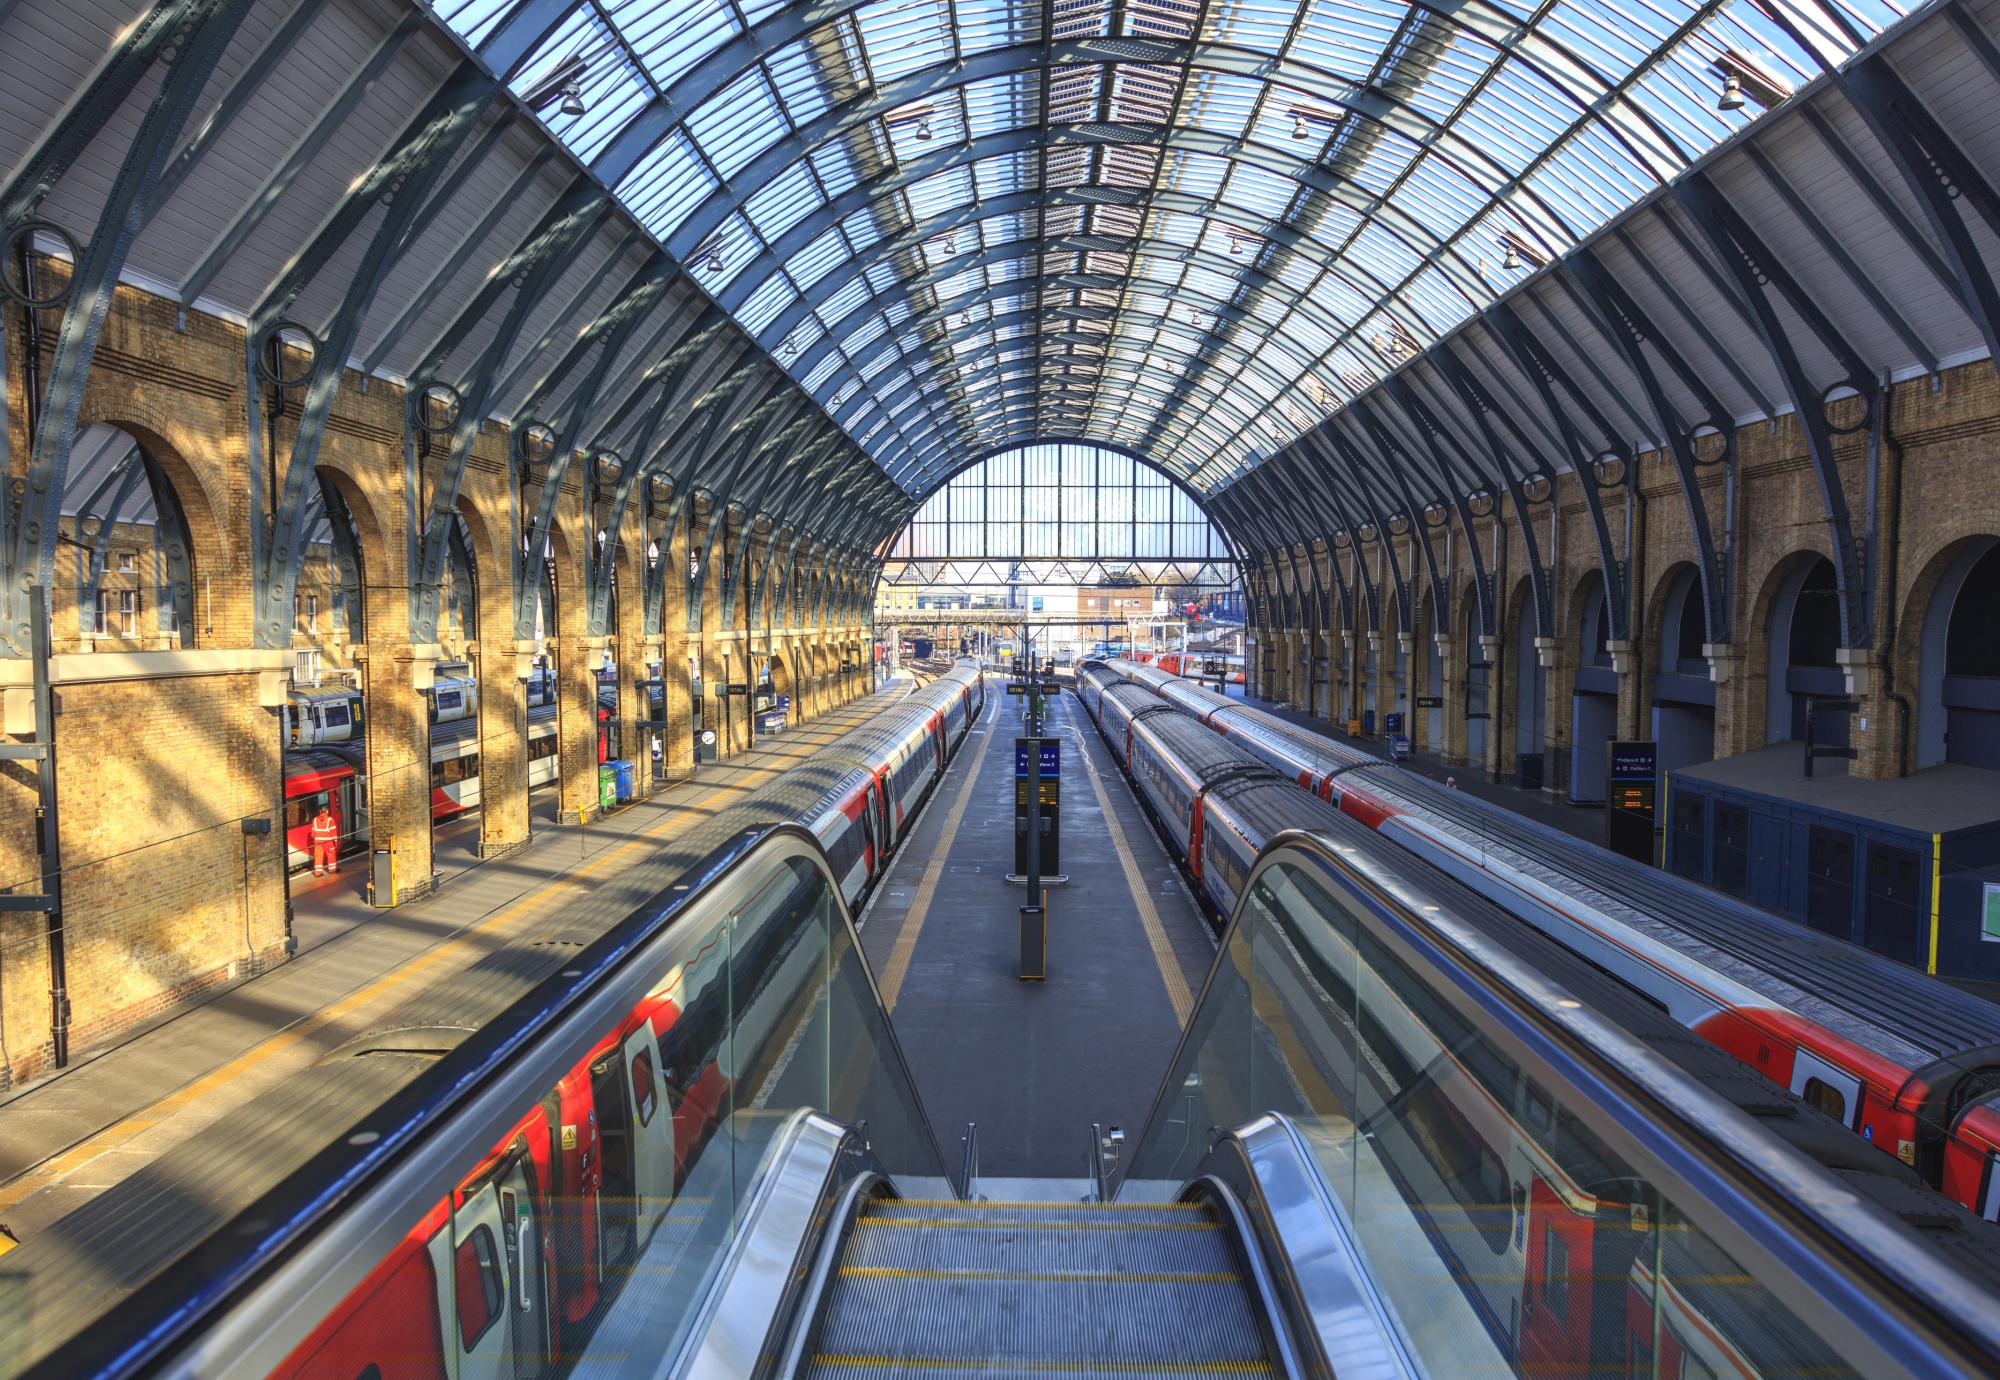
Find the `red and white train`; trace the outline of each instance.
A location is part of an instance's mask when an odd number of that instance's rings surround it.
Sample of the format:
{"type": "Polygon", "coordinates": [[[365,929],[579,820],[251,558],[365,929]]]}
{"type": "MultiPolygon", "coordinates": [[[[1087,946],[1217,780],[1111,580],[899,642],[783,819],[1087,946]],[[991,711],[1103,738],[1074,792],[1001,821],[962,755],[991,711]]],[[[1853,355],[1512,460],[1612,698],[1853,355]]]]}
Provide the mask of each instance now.
{"type": "MultiPolygon", "coordinates": [[[[1331,1011],[1351,1014],[1355,1056],[1273,1061],[1327,1087],[1298,1089],[1298,1104],[1350,1108],[1365,1140],[1368,1169],[1393,1183],[1411,1215],[1404,1231],[1394,1213],[1374,1213],[1374,1243],[1414,1262],[1435,1252],[1482,1336],[1457,1338],[1452,1355],[1459,1369],[1546,1374],[1704,1375],[1698,1364],[1720,1362],[1713,1375],[1799,1373],[1834,1361],[1812,1336],[1775,1336],[1763,1318],[1745,1316],[1747,1286],[1707,1288],[1721,1267],[1674,1247],[1662,1294],[1651,1287],[1658,1197],[1492,1046],[1454,1027],[1438,1030],[1439,1009],[1411,1001],[1409,988],[1377,976],[1385,955],[1357,950],[1353,930],[1324,908],[1343,903],[1333,892],[1311,894],[1313,912],[1276,933],[1267,929],[1247,948],[1266,1021],[1293,1030],[1313,1030],[1331,1011]],[[1686,1369],[1636,1364],[1656,1348],[1686,1369]]],[[[1165,842],[1219,917],[1232,916],[1268,843],[1284,831],[1309,831],[1335,847],[1360,896],[1410,912],[1440,912],[1500,945],[1726,1096],[1745,1096],[1785,1139],[1896,1204],[1914,1189],[1914,1172],[1869,1150],[1797,1103],[1787,1118],[1716,1049],[1688,1040],[1668,1014],[1583,960],[1297,787],[1267,763],[1141,688],[1087,666],[1078,688],[1165,842]]],[[[1265,895],[1266,910],[1309,898],[1296,886],[1265,895]]],[[[1244,1088],[1241,1118],[1257,1114],[1244,1088]]],[[[1954,1215],[1967,1235],[1985,1229],[1954,1215]]]]}
{"type": "MultiPolygon", "coordinates": [[[[580,1350],[649,1241],[686,1197],[689,1171],[730,1116],[732,1089],[740,1077],[730,1051],[798,1014],[794,997],[825,964],[824,948],[786,950],[783,926],[745,922],[722,929],[690,959],[675,965],[632,1011],[609,1030],[504,1134],[451,1192],[411,1226],[398,1245],[277,1370],[278,1377],[486,1380],[553,1373],[580,1350]],[[731,992],[730,971],[768,974],[751,990],[731,992]]],[[[962,663],[813,755],[759,798],[808,828],[824,848],[850,906],[866,895],[986,703],[978,668],[962,663]]]]}
{"type": "Polygon", "coordinates": [[[1150,666],[1115,659],[1086,666],[1076,688],[1088,711],[1098,718],[1110,684],[1134,684],[1260,759],[1289,781],[1461,881],[1662,1007],[1685,1026],[1816,1105],[1989,1221],[2000,1215],[2000,1008],[1873,953],[1577,839],[1150,666]]]}

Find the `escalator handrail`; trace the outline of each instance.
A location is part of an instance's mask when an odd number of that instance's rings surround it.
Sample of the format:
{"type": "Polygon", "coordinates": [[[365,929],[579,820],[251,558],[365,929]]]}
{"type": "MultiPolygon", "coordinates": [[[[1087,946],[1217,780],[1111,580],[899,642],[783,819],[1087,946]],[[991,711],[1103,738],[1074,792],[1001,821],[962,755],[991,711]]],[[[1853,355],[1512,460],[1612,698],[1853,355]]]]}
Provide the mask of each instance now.
{"type": "Polygon", "coordinates": [[[829,1264],[859,1199],[885,1180],[862,1132],[817,1113],[795,1112],[764,1157],[725,1260],[702,1301],[675,1357],[663,1372],[691,1380],[755,1380],[794,1373],[786,1355],[796,1356],[821,1298],[829,1275],[829,1264]]]}
{"type": "Polygon", "coordinates": [[[1283,1115],[1268,1113],[1221,1136],[1205,1157],[1182,1197],[1205,1191],[1226,1206],[1249,1251],[1254,1284],[1273,1322],[1287,1373],[1329,1379],[1344,1371],[1375,1376],[1414,1376],[1418,1372],[1366,1267],[1346,1214],[1295,1125],[1283,1115]],[[1373,1322],[1379,1350],[1364,1353],[1365,1339],[1354,1324],[1363,1317],[1373,1322]]]}
{"type": "MultiPolygon", "coordinates": [[[[827,883],[854,952],[861,953],[851,918],[817,838],[801,824],[787,823],[750,827],[715,850],[514,1003],[412,1079],[355,1126],[333,1131],[324,1146],[165,1270],[120,1301],[115,1325],[88,1329],[43,1358],[37,1369],[50,1375],[120,1374],[166,1366],[190,1373],[235,1363],[253,1339],[235,1316],[243,1305],[269,1301],[289,1289],[318,1291],[334,1265],[365,1249],[384,1258],[409,1222],[366,1221],[355,1205],[389,1198],[426,1207],[450,1192],[463,1147],[444,1133],[448,1122],[469,1117],[500,1118],[496,1137],[517,1119],[520,1093],[541,1076],[525,1068],[537,1051],[582,1019],[598,1020],[590,1005],[695,907],[751,865],[781,850],[813,859],[827,883]]],[[[918,1102],[915,1111],[936,1164],[946,1163],[927,1115],[918,1102]]],[[[881,1033],[907,1079],[909,1066],[885,1018],[881,1033]]],[[[865,962],[859,964],[878,1010],[881,996],[865,962]]],[[[555,1082],[550,1077],[528,1091],[530,1103],[555,1082]]]]}
{"type": "Polygon", "coordinates": [[[1845,1187],[1832,1172],[1758,1126],[1751,1117],[1508,952],[1452,927],[1448,916],[1424,917],[1351,872],[1335,841],[1307,830],[1289,830],[1272,837],[1253,866],[1135,1148],[1120,1171],[1126,1177],[1180,1088],[1174,1078],[1203,1032],[1201,1020],[1264,872],[1284,862],[1309,861],[1323,877],[1363,902],[1354,909],[1374,939],[1428,984],[1431,993],[1480,1034],[1522,1054],[1569,1096],[1559,1099],[1620,1155],[1645,1162],[1647,1174],[1694,1222],[1793,1310],[1839,1329],[1848,1355],[1876,1355],[1888,1369],[1983,1370],[2000,1351],[2000,1311],[1977,1285],[1939,1260],[1907,1226],[1845,1187]]]}

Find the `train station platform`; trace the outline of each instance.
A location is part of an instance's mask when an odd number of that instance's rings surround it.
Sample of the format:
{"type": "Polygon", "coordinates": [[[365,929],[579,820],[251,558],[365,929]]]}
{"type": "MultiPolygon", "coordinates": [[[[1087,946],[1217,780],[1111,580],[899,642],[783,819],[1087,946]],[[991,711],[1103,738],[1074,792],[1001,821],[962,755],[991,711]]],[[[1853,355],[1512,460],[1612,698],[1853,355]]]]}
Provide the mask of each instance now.
{"type": "Polygon", "coordinates": [[[397,1003],[470,967],[564,905],[580,932],[599,914],[620,914],[631,908],[578,903],[660,885],[659,866],[670,866],[675,842],[907,693],[912,682],[904,678],[803,724],[584,826],[558,825],[538,812],[531,847],[518,855],[486,861],[476,858],[477,825],[460,826],[434,853],[443,883],[428,899],[395,909],[373,910],[363,899],[360,865],[353,864],[333,883],[294,897],[298,952],[291,961],[231,985],[50,1077],[22,1086],[0,1101],[0,1224],[20,1238],[61,1217],[220,1117],[334,1050],[397,1003]]]}
{"type": "Polygon", "coordinates": [[[981,1172],[989,1177],[1079,1179],[1087,1172],[1092,1122],[1138,1132],[1213,958],[1215,939],[1137,801],[1073,695],[1050,700],[1044,731],[1062,742],[1062,868],[1069,881],[1048,889],[1047,979],[1033,983],[1018,978],[1018,924],[1025,888],[1004,881],[1013,866],[1014,738],[1025,729],[1020,699],[1003,694],[1001,678],[989,674],[987,707],[861,921],[861,940],[932,1123],[948,1146],[976,1122],[981,1172]]]}

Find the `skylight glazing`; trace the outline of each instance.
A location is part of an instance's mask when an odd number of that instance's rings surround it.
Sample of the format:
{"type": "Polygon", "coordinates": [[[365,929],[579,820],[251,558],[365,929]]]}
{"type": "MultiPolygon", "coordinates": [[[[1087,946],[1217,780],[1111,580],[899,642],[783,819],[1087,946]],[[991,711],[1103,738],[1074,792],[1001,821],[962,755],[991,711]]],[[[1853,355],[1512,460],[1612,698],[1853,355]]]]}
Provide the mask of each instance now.
{"type": "MultiPolygon", "coordinates": [[[[1271,453],[1648,193],[1760,112],[1716,108],[1723,54],[1752,59],[1782,88],[1803,86],[1819,68],[1747,0],[1457,0],[1447,12],[1378,0],[886,0],[804,6],[767,0],[590,0],[522,40],[525,0],[434,0],[439,16],[505,68],[510,85],[722,304],[900,483],[920,493],[967,457],[1035,437],[1071,435],[1132,447],[1207,490],[1271,453]]],[[[1843,0],[1848,23],[1868,37],[1902,16],[1894,4],[1843,0]]],[[[1799,12],[1829,62],[1852,48],[1821,17],[1799,12]]]]}

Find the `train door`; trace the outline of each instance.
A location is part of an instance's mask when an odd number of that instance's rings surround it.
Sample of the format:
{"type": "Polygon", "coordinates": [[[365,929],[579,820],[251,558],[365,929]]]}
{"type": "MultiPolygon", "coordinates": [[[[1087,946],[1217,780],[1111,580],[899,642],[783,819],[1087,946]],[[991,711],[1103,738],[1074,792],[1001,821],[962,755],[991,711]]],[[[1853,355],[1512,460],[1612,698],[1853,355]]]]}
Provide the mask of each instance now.
{"type": "Polygon", "coordinates": [[[1524,1373],[1571,1373],[1586,1370],[1593,1324],[1591,1313],[1592,1242],[1589,1217],[1573,1211],[1554,1188],[1538,1174],[1533,1176],[1528,1205],[1524,1302],[1519,1345],[1519,1369],[1524,1373]]]}
{"type": "Polygon", "coordinates": [[[546,1259],[541,1246],[545,1224],[539,1219],[541,1199],[537,1194],[532,1163],[523,1140],[494,1184],[498,1192],[503,1245],[510,1284],[508,1295],[511,1331],[512,1376],[519,1380],[541,1374],[550,1321],[545,1273],[546,1259]]]}
{"type": "Polygon", "coordinates": [[[868,880],[872,881],[882,868],[885,849],[884,842],[878,831],[876,812],[873,803],[875,793],[872,784],[864,793],[858,818],[863,832],[868,880]]]}
{"type": "Polygon", "coordinates": [[[643,1023],[623,1041],[623,1055],[630,1097],[630,1120],[637,1206],[635,1214],[642,1238],[667,1210],[675,1191],[675,1128],[659,1066],[659,1058],[650,1022],[643,1023]]]}
{"type": "Polygon", "coordinates": [[[877,830],[878,846],[878,859],[885,857],[893,846],[895,839],[894,822],[891,810],[889,784],[889,771],[885,769],[876,774],[873,795],[879,814],[879,826],[877,830]]]}
{"type": "Polygon", "coordinates": [[[540,1372],[546,1295],[543,1285],[539,1224],[525,1154],[514,1154],[506,1168],[488,1179],[457,1208],[452,1218],[453,1296],[459,1354],[458,1380],[513,1380],[540,1372]]]}
{"type": "Polygon", "coordinates": [[[1858,1126],[1861,1106],[1862,1086],[1858,1078],[1837,1068],[1811,1051],[1800,1048],[1794,1058],[1790,1089],[1809,1103],[1850,1129],[1858,1126]]]}
{"type": "Polygon", "coordinates": [[[592,1104],[597,1118],[600,1153],[598,1212],[599,1274],[605,1275],[631,1257],[637,1244],[636,1202],[638,1189],[633,1130],[622,1048],[612,1048],[590,1064],[592,1104]]]}

